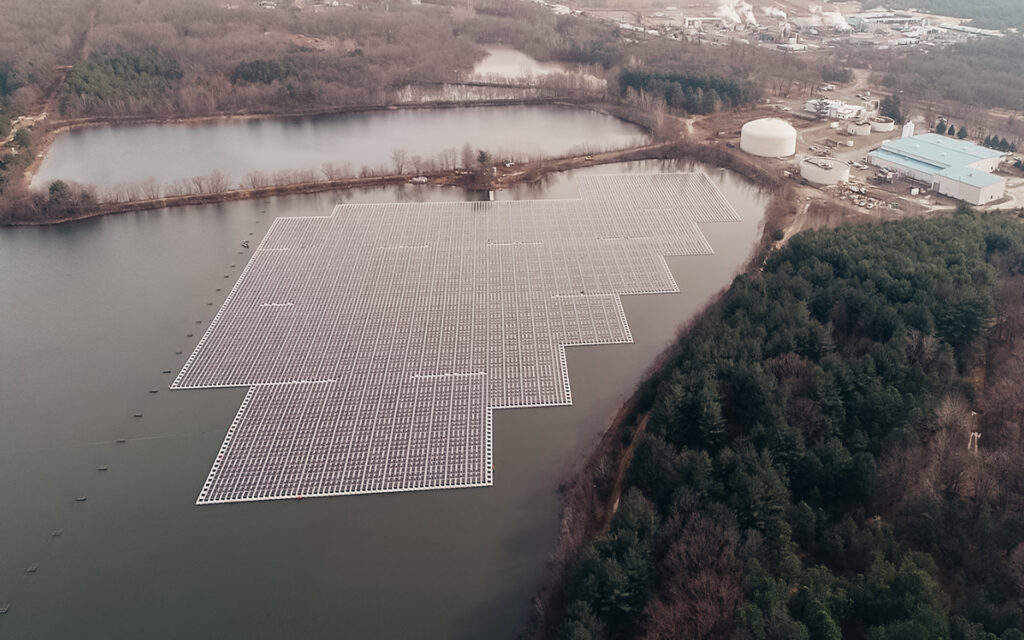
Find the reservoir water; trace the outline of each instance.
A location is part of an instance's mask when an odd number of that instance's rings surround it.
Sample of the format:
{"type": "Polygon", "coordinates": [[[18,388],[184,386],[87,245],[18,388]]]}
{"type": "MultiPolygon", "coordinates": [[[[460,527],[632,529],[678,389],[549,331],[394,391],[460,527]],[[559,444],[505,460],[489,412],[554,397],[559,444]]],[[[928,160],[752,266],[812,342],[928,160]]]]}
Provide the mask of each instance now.
{"type": "MultiPolygon", "coordinates": [[[[743,218],[742,223],[702,225],[716,255],[669,259],[682,294],[624,297],[623,302],[636,344],[568,349],[573,406],[495,412],[495,485],[490,488],[196,507],[193,503],[245,390],[168,391],[167,384],[192,350],[248,259],[240,242],[258,242],[275,216],[329,214],[335,202],[473,199],[479,194],[425,186],[329,193],[112,216],[59,227],[0,229],[0,487],[0,603],[10,603],[10,613],[0,617],[0,638],[252,638],[514,638],[524,623],[558,531],[559,483],[594,445],[616,410],[672,336],[741,268],[757,238],[767,196],[733,173],[706,168],[743,218]]],[[[574,175],[581,173],[657,172],[693,169],[686,164],[648,161],[598,167],[553,176],[541,184],[498,193],[499,198],[575,197],[574,175]]]]}
{"type": "Polygon", "coordinates": [[[346,173],[357,175],[363,167],[394,171],[394,151],[406,152],[405,171],[416,170],[415,155],[431,161],[447,149],[451,158],[458,159],[465,144],[487,151],[496,159],[522,159],[533,156],[556,156],[585,149],[593,151],[633,146],[646,140],[644,132],[637,126],[598,112],[549,105],[379,111],[283,119],[220,120],[196,124],[154,124],[80,129],[58,135],[32,181],[39,188],[56,179],[95,185],[101,189],[155,179],[164,185],[221,170],[235,186],[250,171],[318,170],[325,162],[350,169],[346,173]]]}

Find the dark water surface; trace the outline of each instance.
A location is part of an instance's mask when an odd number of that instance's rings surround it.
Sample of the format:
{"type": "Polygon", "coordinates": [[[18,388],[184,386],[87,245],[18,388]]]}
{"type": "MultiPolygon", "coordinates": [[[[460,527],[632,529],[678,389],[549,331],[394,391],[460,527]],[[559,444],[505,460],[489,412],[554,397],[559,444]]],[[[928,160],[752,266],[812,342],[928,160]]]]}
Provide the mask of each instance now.
{"type": "MultiPolygon", "coordinates": [[[[239,243],[259,241],[275,216],[329,214],[335,201],[451,200],[477,197],[455,189],[408,187],[305,196],[121,215],[52,228],[0,229],[0,603],[10,603],[10,613],[0,617],[0,638],[123,638],[513,638],[522,626],[558,530],[559,482],[596,441],[617,408],[682,323],[731,280],[755,242],[767,198],[735,175],[711,168],[710,173],[743,217],[743,223],[702,225],[717,254],[669,260],[683,294],[624,297],[624,304],[636,344],[568,349],[573,407],[495,411],[495,486],[490,488],[206,506],[192,504],[246,390],[168,391],[168,384],[197,342],[248,259],[239,243]]],[[[571,174],[559,174],[538,187],[523,187],[498,197],[574,197],[571,174]]],[[[579,171],[590,173],[675,171],[685,166],[642,161],[579,171]]]]}
{"type": "Polygon", "coordinates": [[[586,110],[557,106],[517,106],[440,109],[408,109],[283,119],[222,120],[195,124],[158,124],[89,128],[58,135],[32,182],[40,187],[57,178],[93,185],[103,189],[124,183],[140,183],[152,178],[163,184],[221,171],[229,176],[234,186],[249,172],[319,168],[325,163],[348,166],[357,175],[361,167],[394,169],[393,151],[404,150],[408,155],[404,170],[413,171],[413,155],[431,159],[444,149],[454,149],[457,159],[464,144],[490,151],[495,158],[562,155],[574,149],[621,148],[641,143],[646,137],[641,128],[613,117],[586,110]]]}

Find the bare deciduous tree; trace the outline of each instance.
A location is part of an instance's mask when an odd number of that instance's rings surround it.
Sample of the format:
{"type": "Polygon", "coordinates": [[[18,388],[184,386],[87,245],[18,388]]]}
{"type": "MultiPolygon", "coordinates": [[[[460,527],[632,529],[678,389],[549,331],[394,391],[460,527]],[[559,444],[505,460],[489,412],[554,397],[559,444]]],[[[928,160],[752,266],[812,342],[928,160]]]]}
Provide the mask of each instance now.
{"type": "Polygon", "coordinates": [[[250,189],[256,189],[263,188],[269,185],[269,178],[263,171],[252,171],[245,175],[243,185],[250,189]]]}
{"type": "Polygon", "coordinates": [[[392,151],[392,160],[395,174],[401,174],[404,172],[407,155],[407,151],[404,149],[396,149],[392,151]]]}
{"type": "Polygon", "coordinates": [[[227,176],[219,170],[215,170],[207,177],[206,182],[209,193],[221,193],[227,191],[229,188],[229,182],[227,176]]]}
{"type": "Polygon", "coordinates": [[[332,182],[339,180],[343,176],[341,169],[337,167],[332,163],[328,162],[323,164],[321,167],[321,173],[327,181],[332,182]]]}

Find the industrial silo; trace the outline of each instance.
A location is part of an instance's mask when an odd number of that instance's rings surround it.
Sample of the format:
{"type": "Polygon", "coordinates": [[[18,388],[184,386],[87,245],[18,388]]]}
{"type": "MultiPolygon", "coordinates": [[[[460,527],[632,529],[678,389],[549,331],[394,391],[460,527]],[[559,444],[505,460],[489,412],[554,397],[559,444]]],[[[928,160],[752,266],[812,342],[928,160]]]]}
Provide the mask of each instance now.
{"type": "Polygon", "coordinates": [[[788,157],[795,153],[796,147],[797,131],[787,122],[778,118],[763,118],[746,123],[741,130],[741,137],[740,148],[750,154],[763,157],[788,157]]]}
{"type": "Polygon", "coordinates": [[[891,118],[883,116],[874,116],[869,119],[872,132],[890,132],[894,131],[895,125],[895,121],[891,118]]]}
{"type": "Polygon", "coordinates": [[[802,178],[813,184],[821,186],[832,185],[848,181],[850,177],[850,165],[843,161],[835,159],[814,157],[805,159],[800,163],[800,174],[802,178]]]}

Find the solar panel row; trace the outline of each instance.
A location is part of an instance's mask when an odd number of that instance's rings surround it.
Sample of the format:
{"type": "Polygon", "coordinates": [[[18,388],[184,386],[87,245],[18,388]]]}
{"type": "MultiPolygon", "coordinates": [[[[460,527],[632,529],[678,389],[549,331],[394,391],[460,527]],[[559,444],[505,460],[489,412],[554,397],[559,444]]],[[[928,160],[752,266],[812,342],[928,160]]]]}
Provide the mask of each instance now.
{"type": "Polygon", "coordinates": [[[712,253],[696,223],[739,220],[735,211],[704,173],[579,178],[581,200],[361,205],[338,206],[330,217],[277,218],[172,388],[251,386],[197,501],[203,503],[489,485],[492,479],[490,415],[493,407],[562,405],[571,401],[563,346],[632,341],[619,295],[678,291],[663,256],[712,253]]]}

